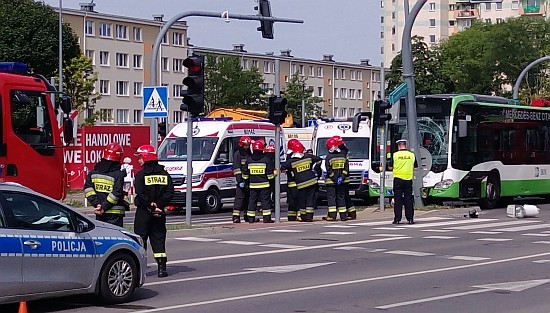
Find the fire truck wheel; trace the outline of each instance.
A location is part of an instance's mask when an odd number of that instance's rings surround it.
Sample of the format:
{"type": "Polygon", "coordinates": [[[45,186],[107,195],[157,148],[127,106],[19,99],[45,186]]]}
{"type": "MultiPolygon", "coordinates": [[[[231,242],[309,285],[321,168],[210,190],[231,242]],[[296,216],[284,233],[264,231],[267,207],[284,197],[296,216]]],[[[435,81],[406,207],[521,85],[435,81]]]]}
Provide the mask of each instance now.
{"type": "Polygon", "coordinates": [[[217,189],[213,188],[209,188],[204,194],[201,198],[199,204],[200,208],[200,212],[204,214],[210,214],[217,213],[220,209],[222,205],[220,195],[217,189]]]}

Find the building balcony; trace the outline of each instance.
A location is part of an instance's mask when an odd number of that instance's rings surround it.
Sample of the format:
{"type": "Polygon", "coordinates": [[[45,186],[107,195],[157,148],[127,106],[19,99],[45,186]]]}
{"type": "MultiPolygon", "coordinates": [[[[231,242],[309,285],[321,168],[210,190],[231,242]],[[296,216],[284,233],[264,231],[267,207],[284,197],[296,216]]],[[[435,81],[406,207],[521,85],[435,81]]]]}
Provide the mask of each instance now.
{"type": "Polygon", "coordinates": [[[546,14],[546,6],[542,5],[520,5],[519,8],[519,14],[522,16],[542,16],[546,14]]]}
{"type": "Polygon", "coordinates": [[[462,9],[460,10],[456,10],[454,13],[454,18],[457,19],[475,19],[479,18],[479,13],[478,9],[462,9]]]}

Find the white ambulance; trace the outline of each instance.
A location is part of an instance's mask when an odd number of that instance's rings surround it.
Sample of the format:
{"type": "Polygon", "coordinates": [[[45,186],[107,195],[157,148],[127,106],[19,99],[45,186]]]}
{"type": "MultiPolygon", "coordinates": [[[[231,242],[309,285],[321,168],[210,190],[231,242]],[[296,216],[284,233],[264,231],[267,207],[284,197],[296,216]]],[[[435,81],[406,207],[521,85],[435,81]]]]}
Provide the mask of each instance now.
{"type": "Polygon", "coordinates": [[[284,129],[284,133],[286,141],[287,142],[291,139],[296,139],[300,141],[304,146],[306,150],[311,148],[311,144],[313,136],[313,133],[315,128],[311,126],[310,127],[298,128],[286,128],[284,129]]]}
{"type": "MultiPolygon", "coordinates": [[[[198,207],[202,213],[214,213],[219,211],[224,203],[233,204],[236,188],[236,180],[233,173],[233,155],[238,147],[238,142],[241,136],[249,136],[252,140],[263,139],[267,145],[275,143],[275,126],[268,122],[246,121],[234,121],[230,118],[201,118],[193,122],[192,159],[193,172],[191,177],[192,181],[192,207],[198,207]]],[[[176,192],[169,206],[179,208],[185,207],[186,176],[187,166],[187,121],[175,126],[164,139],[158,150],[159,163],[163,165],[172,178],[176,192]]],[[[284,137],[281,132],[281,157],[284,158],[284,137]]],[[[286,176],[282,175],[281,182],[286,184],[286,176]]]]}
{"type": "MultiPolygon", "coordinates": [[[[342,137],[349,151],[349,167],[350,171],[349,176],[350,181],[349,186],[349,193],[351,197],[361,199],[365,202],[370,203],[376,199],[369,197],[369,179],[370,157],[370,150],[371,144],[369,136],[365,136],[365,134],[370,134],[370,121],[361,121],[359,128],[359,132],[355,133],[352,130],[352,120],[343,118],[324,118],[318,120],[313,134],[312,149],[314,154],[324,159],[328,153],[326,145],[327,140],[333,136],[338,135],[342,137]]],[[[321,199],[326,199],[326,190],[324,187],[324,177],[326,173],[326,169],[324,161],[322,165],[323,173],[323,177],[319,180],[320,188],[319,194],[321,199]]]]}

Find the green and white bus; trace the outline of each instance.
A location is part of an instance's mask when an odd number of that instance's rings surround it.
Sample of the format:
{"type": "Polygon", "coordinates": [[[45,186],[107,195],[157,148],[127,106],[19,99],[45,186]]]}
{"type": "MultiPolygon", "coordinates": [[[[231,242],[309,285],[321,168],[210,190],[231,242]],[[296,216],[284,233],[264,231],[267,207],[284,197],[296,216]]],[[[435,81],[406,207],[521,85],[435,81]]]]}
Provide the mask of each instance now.
{"type": "MultiPolygon", "coordinates": [[[[512,105],[507,98],[468,94],[451,95],[452,94],[416,96],[420,146],[431,155],[432,162],[430,170],[423,179],[422,197],[425,203],[440,203],[446,201],[477,201],[482,208],[494,208],[505,203],[518,196],[535,196],[550,197],[550,108],[512,105]]],[[[387,151],[397,151],[396,140],[408,138],[404,100],[400,100],[400,123],[391,124],[386,134],[389,145],[387,151]]],[[[379,190],[380,165],[379,140],[373,140],[370,175],[372,194],[378,194],[379,190]]],[[[372,134],[379,134],[379,129],[374,125],[372,134]]],[[[387,172],[386,178],[391,182],[391,172],[387,172]]]]}

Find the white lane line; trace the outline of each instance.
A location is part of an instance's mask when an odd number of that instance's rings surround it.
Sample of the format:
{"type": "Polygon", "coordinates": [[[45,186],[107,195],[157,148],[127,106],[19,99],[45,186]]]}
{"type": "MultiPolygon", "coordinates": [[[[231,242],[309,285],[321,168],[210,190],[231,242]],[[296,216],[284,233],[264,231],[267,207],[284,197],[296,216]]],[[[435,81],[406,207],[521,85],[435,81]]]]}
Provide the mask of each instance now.
{"type": "Polygon", "coordinates": [[[542,231],[541,233],[545,233],[550,234],[550,230],[546,231],[542,231]]]}
{"type": "Polygon", "coordinates": [[[209,222],[199,223],[197,224],[204,225],[220,225],[229,224],[233,224],[232,221],[223,221],[221,222],[209,222]]]}
{"type": "Polygon", "coordinates": [[[511,241],[514,239],[504,238],[479,238],[481,239],[477,239],[475,240],[482,241],[491,241],[498,242],[511,241]]]}
{"type": "Polygon", "coordinates": [[[227,241],[220,241],[217,243],[223,244],[227,244],[242,245],[247,246],[256,245],[260,245],[263,243],[257,242],[245,241],[229,240],[227,241]]]}
{"type": "Polygon", "coordinates": [[[550,241],[537,241],[535,242],[532,243],[539,244],[550,244],[550,241]]]}
{"type": "Polygon", "coordinates": [[[431,227],[448,226],[460,224],[464,224],[479,223],[497,220],[498,219],[481,219],[477,218],[479,219],[456,220],[448,221],[444,222],[426,223],[416,223],[412,225],[404,225],[404,227],[411,228],[426,228],[431,227]]]}
{"type": "Polygon", "coordinates": [[[284,249],[289,249],[302,248],[305,246],[295,245],[277,244],[264,244],[259,246],[264,247],[277,248],[284,249]]]}
{"type": "Polygon", "coordinates": [[[324,235],[354,235],[357,233],[355,232],[339,232],[333,231],[335,232],[322,232],[319,234],[324,235]]]}
{"type": "MultiPolygon", "coordinates": [[[[238,296],[189,303],[136,311],[133,313],[149,313],[158,312],[181,309],[188,307],[194,307],[218,303],[222,303],[234,301],[271,296],[276,295],[285,294],[336,287],[370,282],[375,281],[380,281],[397,278],[401,279],[405,277],[416,276],[465,269],[483,266],[488,266],[496,264],[512,262],[522,260],[542,257],[550,255],[550,252],[530,255],[477,263],[457,266],[432,269],[415,272],[411,272],[374,277],[324,284],[318,284],[310,286],[272,291],[268,292],[250,294],[238,296]]],[[[230,273],[235,275],[240,273],[230,273]]]]}
{"type": "MultiPolygon", "coordinates": [[[[391,221],[379,221],[377,222],[372,222],[352,223],[348,223],[348,225],[359,226],[372,226],[383,225],[387,225],[391,223],[391,221]]],[[[424,222],[428,221],[447,220],[451,219],[450,218],[440,217],[427,217],[425,218],[416,218],[415,221],[420,222],[420,221],[424,222]]]]}
{"type": "Polygon", "coordinates": [[[525,224],[533,223],[537,223],[537,221],[523,220],[512,220],[514,221],[500,222],[496,223],[492,223],[477,225],[471,225],[455,227],[450,227],[447,229],[458,230],[470,230],[482,228],[488,228],[504,226],[512,225],[525,224]]]}
{"type": "Polygon", "coordinates": [[[550,237],[550,234],[534,233],[528,233],[524,234],[521,235],[525,236],[529,236],[544,237],[550,237]]]}
{"type": "Polygon", "coordinates": [[[372,248],[366,248],[366,251],[372,253],[387,251],[387,249],[382,248],[378,249],[372,248]]]}
{"type": "MultiPolygon", "coordinates": [[[[411,237],[402,236],[395,238],[383,238],[371,239],[356,241],[350,241],[305,247],[301,248],[285,249],[276,250],[260,251],[244,253],[224,255],[220,255],[204,257],[185,259],[173,260],[166,263],[170,265],[175,264],[183,264],[206,261],[228,259],[245,257],[263,255],[283,253],[287,253],[299,251],[303,251],[348,246],[381,242],[399,240],[406,239],[410,239],[411,237]]],[[[148,266],[155,266],[157,263],[149,263],[148,266]]]]}
{"type": "Polygon", "coordinates": [[[387,251],[383,253],[390,254],[402,255],[411,256],[431,256],[435,254],[431,253],[421,252],[414,251],[396,250],[390,250],[392,251],[387,251]]]}
{"type": "Polygon", "coordinates": [[[338,247],[336,248],[332,248],[335,250],[344,250],[348,251],[355,250],[365,250],[368,248],[360,247],[338,247]]]}
{"type": "Polygon", "coordinates": [[[454,260],[474,261],[479,261],[488,260],[491,258],[483,257],[465,256],[444,256],[441,258],[444,258],[454,260]]]}
{"type": "Polygon", "coordinates": [[[426,230],[422,230],[420,231],[427,232],[434,232],[443,233],[452,232],[452,230],[440,229],[424,229],[426,230]]]}
{"type": "Polygon", "coordinates": [[[398,234],[374,234],[370,236],[375,237],[401,237],[406,235],[398,234]]]}
{"type": "Polygon", "coordinates": [[[374,230],[389,230],[393,231],[398,230],[403,230],[407,228],[395,227],[377,227],[375,228],[371,228],[374,230]]]}
{"type": "Polygon", "coordinates": [[[513,232],[530,230],[537,229],[545,228],[549,228],[550,226],[550,224],[536,224],[538,225],[533,225],[517,227],[507,228],[495,229],[495,231],[513,232]]]}
{"type": "Polygon", "coordinates": [[[299,233],[306,232],[306,230],[292,229],[273,229],[268,231],[270,232],[287,233],[299,233]]]}
{"type": "Polygon", "coordinates": [[[538,260],[532,262],[534,263],[542,264],[546,263],[550,263],[550,259],[547,259],[543,260],[538,260]]]}
{"type": "Polygon", "coordinates": [[[177,238],[173,238],[176,240],[185,241],[204,242],[212,242],[221,241],[222,239],[207,238],[195,237],[181,237],[177,238]]]}
{"type": "Polygon", "coordinates": [[[323,227],[327,228],[355,228],[358,226],[346,225],[327,225],[323,227]]]}
{"type": "Polygon", "coordinates": [[[472,232],[468,232],[471,234],[486,234],[491,235],[496,234],[500,234],[503,232],[491,231],[474,231],[472,232]]]}
{"type": "Polygon", "coordinates": [[[460,237],[448,236],[427,236],[425,237],[421,237],[424,239],[445,239],[443,240],[450,239],[455,239],[460,237]]]}

